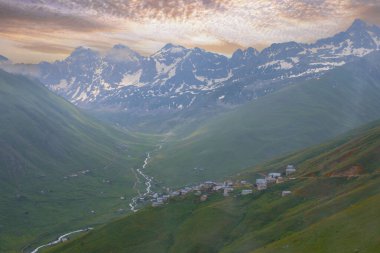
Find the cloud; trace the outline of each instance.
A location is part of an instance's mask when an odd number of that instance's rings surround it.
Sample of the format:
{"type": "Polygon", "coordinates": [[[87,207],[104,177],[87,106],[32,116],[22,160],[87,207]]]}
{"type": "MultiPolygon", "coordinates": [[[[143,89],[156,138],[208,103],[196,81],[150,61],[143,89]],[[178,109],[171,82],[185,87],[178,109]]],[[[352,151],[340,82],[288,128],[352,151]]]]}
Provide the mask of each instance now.
{"type": "Polygon", "coordinates": [[[54,44],[42,42],[31,42],[26,44],[22,44],[18,47],[22,48],[38,52],[46,53],[51,54],[70,54],[73,49],[73,47],[58,44],[54,44]]]}
{"type": "Polygon", "coordinates": [[[0,0],[0,31],[3,33],[7,31],[18,32],[16,31],[33,30],[38,30],[42,28],[43,31],[66,30],[72,31],[89,32],[110,29],[109,26],[90,17],[83,16],[73,13],[63,13],[53,9],[43,6],[17,4],[17,2],[4,1],[0,0]]]}
{"type": "Polygon", "coordinates": [[[157,50],[166,43],[170,42],[190,47],[196,46],[215,51],[228,54],[237,48],[252,46],[260,49],[272,43],[290,41],[311,42],[320,38],[330,36],[348,27],[355,18],[362,18],[372,23],[380,24],[380,1],[375,0],[218,0],[81,0],[0,0],[0,48],[12,48],[17,47],[30,52],[30,58],[46,56],[50,54],[52,58],[66,54],[72,48],[82,45],[104,50],[118,43],[126,44],[144,54],[149,54],[157,50]]]}

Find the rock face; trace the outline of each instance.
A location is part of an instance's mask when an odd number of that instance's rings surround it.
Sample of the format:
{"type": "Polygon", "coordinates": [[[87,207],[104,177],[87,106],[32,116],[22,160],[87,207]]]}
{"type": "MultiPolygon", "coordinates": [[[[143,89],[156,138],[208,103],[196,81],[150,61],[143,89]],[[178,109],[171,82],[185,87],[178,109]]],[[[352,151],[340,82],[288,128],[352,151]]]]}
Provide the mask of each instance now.
{"type": "Polygon", "coordinates": [[[260,52],[253,48],[243,50],[239,49],[229,58],[197,48],[189,49],[176,45],[168,44],[151,56],[145,57],[123,45],[116,45],[104,56],[90,49],[79,47],[65,60],[52,63],[43,62],[33,67],[38,69],[38,77],[48,88],[62,96],[78,106],[92,108],[112,108],[117,110],[143,112],[184,110],[200,103],[204,106],[240,104],[271,92],[296,80],[316,78],[331,69],[351,61],[357,57],[361,57],[373,51],[380,49],[380,27],[371,26],[360,20],[356,20],[349,29],[332,37],[319,40],[312,44],[305,44],[293,42],[274,44],[260,52]]]}

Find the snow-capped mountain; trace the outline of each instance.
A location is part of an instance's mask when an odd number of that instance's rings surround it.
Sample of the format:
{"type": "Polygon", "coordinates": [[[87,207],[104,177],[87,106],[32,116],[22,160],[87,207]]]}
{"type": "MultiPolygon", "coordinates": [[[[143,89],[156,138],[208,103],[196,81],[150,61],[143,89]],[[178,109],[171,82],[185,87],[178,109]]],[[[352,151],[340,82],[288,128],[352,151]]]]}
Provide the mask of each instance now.
{"type": "Polygon", "coordinates": [[[125,46],[119,45],[114,46],[106,55],[102,55],[95,51],[81,47],[77,48],[69,57],[62,61],[57,61],[53,63],[43,62],[37,65],[38,71],[38,78],[49,88],[77,105],[85,107],[108,107],[124,110],[151,111],[160,110],[182,110],[190,107],[201,101],[216,105],[231,104],[239,104],[271,92],[295,80],[318,77],[329,70],[380,49],[380,28],[376,26],[371,26],[360,20],[356,20],[346,31],[329,38],[321,39],[311,44],[292,42],[273,44],[260,52],[253,48],[243,50],[239,49],[229,58],[197,48],[191,49],[176,45],[168,44],[151,56],[145,57],[125,46]]]}

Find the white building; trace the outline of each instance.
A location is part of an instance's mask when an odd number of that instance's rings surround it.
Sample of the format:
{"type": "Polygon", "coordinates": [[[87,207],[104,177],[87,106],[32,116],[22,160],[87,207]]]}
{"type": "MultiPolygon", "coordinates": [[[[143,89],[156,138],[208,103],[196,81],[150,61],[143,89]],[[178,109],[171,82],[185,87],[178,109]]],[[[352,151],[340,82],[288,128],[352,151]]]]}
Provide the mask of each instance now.
{"type": "Polygon", "coordinates": [[[158,207],[163,205],[163,202],[153,202],[152,205],[152,207],[158,207]]]}
{"type": "Polygon", "coordinates": [[[228,194],[234,190],[233,187],[225,187],[223,192],[223,196],[225,196],[226,197],[230,195],[228,194]]]}
{"type": "Polygon", "coordinates": [[[269,173],[268,176],[274,178],[276,178],[281,177],[281,173],[269,173]]]}
{"type": "Polygon", "coordinates": [[[208,198],[208,196],[207,195],[203,195],[200,197],[200,201],[202,201],[202,202],[207,200],[208,198]]]}
{"type": "Polygon", "coordinates": [[[286,169],[286,174],[287,176],[296,172],[296,170],[294,166],[295,165],[288,165],[286,169]]]}
{"type": "Polygon", "coordinates": [[[291,195],[292,192],[290,191],[282,191],[282,195],[281,193],[282,197],[286,196],[291,195]]]}
{"type": "Polygon", "coordinates": [[[241,194],[244,195],[252,194],[253,192],[253,190],[251,189],[246,189],[242,190],[241,194]]]}
{"type": "Polygon", "coordinates": [[[258,190],[263,190],[267,188],[267,183],[266,179],[256,179],[256,185],[258,190]]]}
{"type": "Polygon", "coordinates": [[[218,191],[224,188],[224,186],[217,185],[213,187],[214,192],[215,191],[218,191]]]}
{"type": "Polygon", "coordinates": [[[274,177],[269,176],[265,178],[267,184],[272,184],[276,183],[276,178],[274,177]]]}
{"type": "Polygon", "coordinates": [[[170,195],[174,197],[177,196],[181,195],[180,194],[180,192],[178,191],[173,191],[175,192],[171,192],[170,195]]]}

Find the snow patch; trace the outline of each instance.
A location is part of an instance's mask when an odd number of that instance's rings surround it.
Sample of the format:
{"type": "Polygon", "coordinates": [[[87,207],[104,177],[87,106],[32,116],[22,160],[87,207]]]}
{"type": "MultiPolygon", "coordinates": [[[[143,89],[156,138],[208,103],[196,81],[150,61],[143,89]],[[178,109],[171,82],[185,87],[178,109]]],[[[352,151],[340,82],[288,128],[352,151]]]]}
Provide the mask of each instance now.
{"type": "Polygon", "coordinates": [[[77,97],[76,101],[85,101],[88,97],[89,96],[85,93],[87,92],[82,92],[78,98],[77,97]]]}
{"type": "Polygon", "coordinates": [[[339,61],[341,62],[322,62],[310,63],[311,66],[321,65],[324,66],[341,66],[345,64],[347,62],[343,61],[339,61]]]}
{"type": "Polygon", "coordinates": [[[300,59],[297,57],[291,57],[290,60],[291,58],[292,62],[296,64],[299,63],[300,59]]]}
{"type": "Polygon", "coordinates": [[[278,69],[276,70],[283,69],[289,69],[293,68],[293,64],[283,60],[274,60],[276,61],[272,61],[258,67],[260,69],[265,69],[272,66],[275,66],[274,69],[278,69]]]}
{"type": "Polygon", "coordinates": [[[52,86],[52,90],[57,91],[61,90],[66,91],[67,91],[69,87],[68,83],[66,79],[61,79],[59,83],[55,85],[52,86]]]}
{"type": "Polygon", "coordinates": [[[289,69],[293,68],[293,64],[290,63],[285,61],[280,61],[280,69],[289,69]]]}
{"type": "Polygon", "coordinates": [[[139,82],[142,74],[142,70],[140,70],[132,74],[126,74],[124,75],[122,80],[119,84],[119,87],[134,86],[138,87],[142,87],[144,84],[139,82]]]}
{"type": "Polygon", "coordinates": [[[193,104],[196,98],[196,96],[194,96],[190,102],[187,107],[188,108],[193,104]]]}

